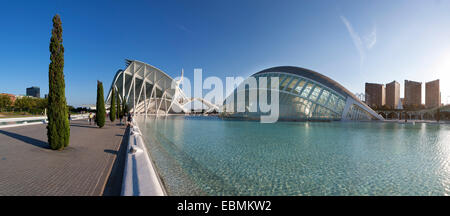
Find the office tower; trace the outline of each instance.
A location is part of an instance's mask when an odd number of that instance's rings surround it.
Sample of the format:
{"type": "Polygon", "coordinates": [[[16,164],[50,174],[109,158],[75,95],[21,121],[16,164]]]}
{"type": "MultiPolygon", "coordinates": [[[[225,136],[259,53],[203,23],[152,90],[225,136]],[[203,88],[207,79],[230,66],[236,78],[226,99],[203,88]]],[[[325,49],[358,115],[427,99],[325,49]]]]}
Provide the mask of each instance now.
{"type": "Polygon", "coordinates": [[[380,107],[384,105],[385,105],[386,100],[385,98],[386,94],[386,90],[384,85],[383,84],[369,83],[365,83],[365,94],[366,104],[372,107],[380,107]]]}
{"type": "Polygon", "coordinates": [[[386,104],[389,108],[393,109],[397,109],[399,105],[400,99],[400,83],[393,81],[393,82],[386,84],[386,104]]]}
{"type": "Polygon", "coordinates": [[[40,98],[40,88],[38,87],[32,86],[34,87],[27,88],[26,91],[26,96],[30,96],[38,98],[40,98]]]}
{"type": "Polygon", "coordinates": [[[440,91],[440,86],[439,79],[425,83],[425,93],[426,97],[425,98],[425,104],[427,108],[431,108],[440,106],[441,102],[440,91]]]}
{"type": "Polygon", "coordinates": [[[404,105],[408,107],[419,107],[422,103],[422,83],[408,80],[405,80],[405,86],[404,105]]]}

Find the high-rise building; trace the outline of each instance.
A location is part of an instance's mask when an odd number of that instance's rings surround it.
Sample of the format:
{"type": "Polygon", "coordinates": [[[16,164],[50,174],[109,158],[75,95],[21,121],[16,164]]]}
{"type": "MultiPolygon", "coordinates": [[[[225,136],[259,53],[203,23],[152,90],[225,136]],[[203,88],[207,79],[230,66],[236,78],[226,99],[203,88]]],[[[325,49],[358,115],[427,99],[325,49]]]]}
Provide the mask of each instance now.
{"type": "Polygon", "coordinates": [[[405,80],[405,86],[404,105],[408,107],[419,107],[422,103],[422,83],[408,80],[405,80]]]}
{"type": "Polygon", "coordinates": [[[380,107],[384,105],[385,105],[386,101],[386,90],[384,84],[369,83],[365,83],[365,96],[366,104],[372,107],[380,107]]]}
{"type": "Polygon", "coordinates": [[[441,102],[440,87],[439,79],[425,83],[425,96],[426,94],[425,100],[425,104],[427,108],[431,108],[435,107],[440,106],[441,102]]]}
{"type": "Polygon", "coordinates": [[[400,83],[393,81],[393,82],[386,84],[386,104],[389,108],[393,109],[397,109],[399,107],[400,99],[400,83]]]}
{"type": "Polygon", "coordinates": [[[32,86],[34,87],[27,88],[26,91],[26,96],[30,96],[38,98],[40,98],[40,88],[38,87],[32,86]]]}

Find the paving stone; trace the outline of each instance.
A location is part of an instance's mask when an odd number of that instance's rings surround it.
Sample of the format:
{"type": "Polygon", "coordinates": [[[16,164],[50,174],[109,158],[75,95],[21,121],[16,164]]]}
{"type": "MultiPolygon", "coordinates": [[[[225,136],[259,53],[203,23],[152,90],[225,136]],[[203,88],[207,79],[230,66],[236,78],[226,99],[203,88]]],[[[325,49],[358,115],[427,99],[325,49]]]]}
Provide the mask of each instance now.
{"type": "Polygon", "coordinates": [[[106,182],[121,144],[126,127],[111,123],[107,120],[104,128],[99,128],[89,124],[86,120],[71,121],[71,134],[69,147],[61,151],[55,151],[50,149],[47,142],[46,125],[34,125],[0,129],[0,195],[61,195],[65,196],[78,195],[84,196],[89,195],[97,196],[102,195],[106,182]]]}

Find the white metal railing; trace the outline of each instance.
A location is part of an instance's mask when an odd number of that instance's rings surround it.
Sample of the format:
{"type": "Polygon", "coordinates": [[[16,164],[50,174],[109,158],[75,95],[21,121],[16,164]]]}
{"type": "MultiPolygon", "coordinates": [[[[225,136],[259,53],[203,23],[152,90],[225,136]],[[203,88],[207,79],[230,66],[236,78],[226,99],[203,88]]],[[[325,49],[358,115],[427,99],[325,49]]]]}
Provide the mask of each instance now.
{"type": "Polygon", "coordinates": [[[40,116],[36,117],[31,117],[15,118],[0,118],[0,123],[5,122],[12,122],[27,121],[40,120],[44,120],[48,117],[44,116],[40,116]]]}
{"type": "Polygon", "coordinates": [[[76,120],[85,119],[89,117],[89,113],[85,113],[85,114],[72,115],[71,118],[71,120],[76,120]]]}
{"type": "Polygon", "coordinates": [[[38,117],[34,117],[14,118],[4,118],[0,119],[0,128],[4,128],[21,126],[37,124],[42,124],[46,122],[47,117],[45,116],[39,116],[38,117]]]}
{"type": "MultiPolygon", "coordinates": [[[[12,118],[0,118],[0,128],[5,128],[22,126],[38,124],[45,124],[47,121],[47,116],[38,116],[36,117],[32,117],[12,118]]],[[[80,114],[78,115],[73,115],[71,116],[71,120],[76,120],[88,118],[88,114],[80,114]]]]}
{"type": "Polygon", "coordinates": [[[122,196],[164,196],[166,194],[155,169],[144,143],[141,133],[134,119],[130,127],[128,144],[122,187],[122,196]]]}

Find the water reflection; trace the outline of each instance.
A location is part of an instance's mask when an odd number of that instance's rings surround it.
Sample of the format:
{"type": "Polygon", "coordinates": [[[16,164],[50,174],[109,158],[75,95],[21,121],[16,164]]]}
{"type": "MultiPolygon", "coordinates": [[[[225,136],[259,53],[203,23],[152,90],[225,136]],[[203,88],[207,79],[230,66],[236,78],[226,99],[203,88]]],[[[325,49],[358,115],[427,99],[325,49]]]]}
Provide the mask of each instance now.
{"type": "Polygon", "coordinates": [[[446,195],[450,193],[450,177],[449,156],[450,130],[449,125],[354,122],[281,122],[274,124],[261,124],[257,122],[241,121],[223,121],[217,118],[190,117],[179,116],[138,121],[145,137],[153,158],[166,181],[171,194],[178,195],[208,194],[213,195],[446,195]]]}

